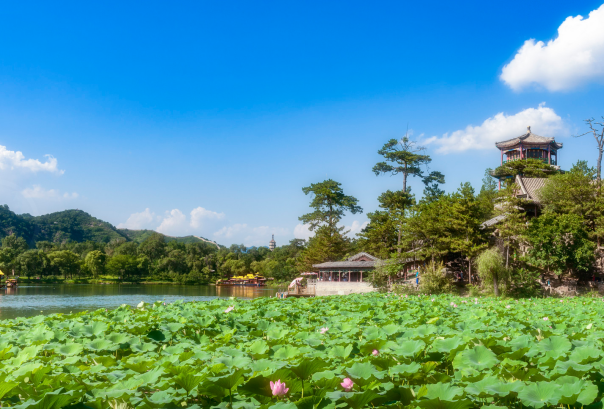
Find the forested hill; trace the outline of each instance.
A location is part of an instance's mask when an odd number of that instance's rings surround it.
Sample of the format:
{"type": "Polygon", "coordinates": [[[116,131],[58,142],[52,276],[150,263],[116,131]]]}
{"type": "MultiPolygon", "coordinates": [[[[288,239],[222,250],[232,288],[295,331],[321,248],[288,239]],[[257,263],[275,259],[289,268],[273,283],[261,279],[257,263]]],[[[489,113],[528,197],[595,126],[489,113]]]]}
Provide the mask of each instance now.
{"type": "MultiPolygon", "coordinates": [[[[133,241],[140,244],[144,241],[154,233],[157,233],[152,230],[139,230],[121,229],[117,229],[117,231],[129,240],[133,241]]],[[[214,243],[216,242],[195,236],[190,236],[178,237],[168,236],[164,235],[166,242],[175,241],[185,244],[195,243],[202,242],[207,242],[214,243]]]]}
{"type": "MultiPolygon", "coordinates": [[[[17,236],[25,239],[32,248],[35,243],[41,241],[47,241],[55,243],[62,243],[70,241],[79,242],[91,241],[107,243],[115,239],[122,239],[139,243],[143,241],[154,232],[150,230],[138,230],[118,229],[109,223],[96,218],[81,210],[68,210],[35,217],[28,214],[19,215],[10,210],[8,205],[0,206],[0,239],[13,233],[17,236]]],[[[166,237],[166,241],[174,240],[185,243],[201,242],[202,240],[193,236],[185,237],[166,237]]]]}

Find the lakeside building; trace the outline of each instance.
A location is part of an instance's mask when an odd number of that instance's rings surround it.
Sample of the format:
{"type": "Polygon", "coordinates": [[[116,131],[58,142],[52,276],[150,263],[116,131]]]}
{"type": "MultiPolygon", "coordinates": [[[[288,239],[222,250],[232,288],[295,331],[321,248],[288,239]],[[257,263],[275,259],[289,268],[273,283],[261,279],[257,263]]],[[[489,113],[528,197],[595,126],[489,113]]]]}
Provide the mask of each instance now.
{"type": "MultiPolygon", "coordinates": [[[[563,149],[563,144],[555,141],[554,137],[544,137],[532,133],[530,125],[525,134],[511,139],[495,143],[496,147],[501,151],[501,166],[509,162],[528,159],[538,159],[554,167],[559,170],[558,161],[558,150],[563,149]]],[[[501,189],[501,181],[512,178],[514,176],[495,176],[499,181],[499,189],[501,189]]]]}

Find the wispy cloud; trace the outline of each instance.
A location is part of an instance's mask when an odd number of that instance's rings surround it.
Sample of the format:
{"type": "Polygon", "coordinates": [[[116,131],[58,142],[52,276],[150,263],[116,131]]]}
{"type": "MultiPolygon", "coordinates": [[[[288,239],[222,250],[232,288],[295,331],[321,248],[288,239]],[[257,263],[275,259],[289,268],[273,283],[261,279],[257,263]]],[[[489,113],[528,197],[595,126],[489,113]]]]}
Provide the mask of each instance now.
{"type": "Polygon", "coordinates": [[[38,185],[33,185],[33,187],[24,189],[21,193],[24,198],[31,199],[52,199],[56,200],[63,199],[67,200],[71,199],[75,199],[79,197],[78,193],[74,192],[70,193],[61,193],[57,190],[53,189],[45,189],[38,185]]]}

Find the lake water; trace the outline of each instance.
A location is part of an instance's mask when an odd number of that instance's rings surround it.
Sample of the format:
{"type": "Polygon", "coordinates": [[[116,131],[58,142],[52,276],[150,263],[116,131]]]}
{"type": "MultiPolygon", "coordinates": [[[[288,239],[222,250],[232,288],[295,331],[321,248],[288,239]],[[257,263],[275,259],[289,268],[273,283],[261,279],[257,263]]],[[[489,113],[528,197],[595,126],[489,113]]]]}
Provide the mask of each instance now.
{"type": "Polygon", "coordinates": [[[0,319],[32,316],[42,314],[63,313],[91,311],[101,308],[112,309],[124,304],[135,306],[142,301],[150,303],[157,301],[162,301],[169,303],[179,300],[190,301],[207,301],[217,298],[239,297],[247,299],[266,296],[274,296],[277,290],[259,287],[227,287],[205,286],[151,285],[94,285],[82,284],[62,285],[22,285],[16,288],[0,289],[0,319]]]}

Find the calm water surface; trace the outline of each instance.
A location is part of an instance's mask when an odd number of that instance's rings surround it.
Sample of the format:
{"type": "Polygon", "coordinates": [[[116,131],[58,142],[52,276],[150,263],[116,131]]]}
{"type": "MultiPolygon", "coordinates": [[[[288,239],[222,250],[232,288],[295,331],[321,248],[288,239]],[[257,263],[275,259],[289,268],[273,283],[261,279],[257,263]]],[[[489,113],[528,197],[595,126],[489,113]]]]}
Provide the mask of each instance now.
{"type": "Polygon", "coordinates": [[[179,300],[190,301],[207,301],[217,298],[237,297],[242,298],[253,298],[267,296],[273,296],[278,290],[255,287],[227,287],[203,286],[149,285],[92,285],[84,284],[62,285],[22,285],[14,289],[0,289],[0,319],[32,316],[42,314],[79,312],[87,310],[91,311],[101,308],[112,309],[124,304],[135,306],[142,301],[150,303],[160,300],[169,303],[179,300]]]}

